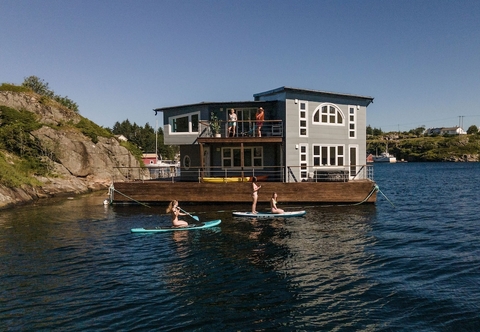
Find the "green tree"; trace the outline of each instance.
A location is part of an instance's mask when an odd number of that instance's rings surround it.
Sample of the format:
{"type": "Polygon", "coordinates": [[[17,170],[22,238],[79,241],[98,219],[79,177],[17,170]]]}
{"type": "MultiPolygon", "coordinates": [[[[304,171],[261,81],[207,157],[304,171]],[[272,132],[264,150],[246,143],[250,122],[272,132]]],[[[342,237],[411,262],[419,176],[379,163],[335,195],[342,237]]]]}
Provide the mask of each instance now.
{"type": "Polygon", "coordinates": [[[23,84],[22,82],[22,86],[29,88],[36,93],[43,96],[51,98],[54,98],[55,95],[52,89],[50,91],[49,84],[42,79],[41,79],[36,76],[30,76],[25,78],[23,84]]]}
{"type": "Polygon", "coordinates": [[[146,123],[145,127],[139,126],[135,123],[132,124],[128,119],[122,122],[116,122],[113,127],[112,133],[116,135],[123,135],[128,139],[130,143],[134,144],[145,153],[154,152],[157,148],[157,153],[164,159],[168,159],[173,160],[178,152],[178,147],[165,145],[164,140],[163,129],[159,128],[156,136],[155,129],[146,123]]]}
{"type": "Polygon", "coordinates": [[[49,88],[49,84],[42,79],[41,79],[36,76],[30,76],[25,78],[22,86],[30,89],[36,93],[42,96],[55,100],[62,105],[69,109],[78,113],[79,111],[78,106],[75,102],[68,98],[68,96],[63,97],[58,95],[55,95],[54,91],[49,88]]]}
{"type": "Polygon", "coordinates": [[[471,125],[467,130],[467,134],[478,134],[479,132],[479,130],[477,126],[475,125],[471,125]]]}

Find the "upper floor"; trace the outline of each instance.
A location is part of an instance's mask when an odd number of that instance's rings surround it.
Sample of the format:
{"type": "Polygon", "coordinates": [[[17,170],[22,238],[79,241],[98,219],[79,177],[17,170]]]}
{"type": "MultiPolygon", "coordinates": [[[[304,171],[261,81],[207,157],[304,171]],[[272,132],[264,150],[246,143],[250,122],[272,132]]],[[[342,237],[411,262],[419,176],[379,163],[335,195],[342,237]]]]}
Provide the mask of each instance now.
{"type": "Polygon", "coordinates": [[[332,142],[347,144],[354,142],[365,142],[366,132],[366,108],[373,101],[373,97],[282,87],[277,89],[255,94],[253,101],[233,102],[205,102],[194,104],[160,108],[153,110],[157,112],[163,112],[164,118],[164,143],[171,145],[184,145],[199,142],[211,143],[213,139],[229,142],[251,141],[274,142],[280,142],[288,140],[293,142],[316,141],[332,142]],[[258,121],[256,114],[261,107],[264,111],[263,121],[258,121]],[[236,116],[236,120],[232,121],[229,117],[232,108],[236,116]]]}

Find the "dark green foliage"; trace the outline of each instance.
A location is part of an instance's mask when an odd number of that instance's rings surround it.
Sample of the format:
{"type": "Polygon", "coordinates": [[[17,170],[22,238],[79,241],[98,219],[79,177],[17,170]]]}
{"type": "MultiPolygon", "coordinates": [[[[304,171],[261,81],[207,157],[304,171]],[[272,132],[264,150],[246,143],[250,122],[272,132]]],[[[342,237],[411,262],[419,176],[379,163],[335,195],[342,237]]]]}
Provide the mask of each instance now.
{"type": "Polygon", "coordinates": [[[475,125],[471,125],[467,130],[467,134],[479,134],[479,130],[477,126],[475,125]]]}
{"type": "Polygon", "coordinates": [[[2,170],[0,173],[0,183],[9,186],[18,186],[18,183],[32,183],[33,180],[27,180],[29,174],[47,174],[50,165],[41,157],[51,153],[41,146],[35,137],[29,133],[41,127],[41,124],[37,122],[34,114],[27,111],[18,111],[4,106],[0,106],[0,149],[5,150],[18,157],[18,160],[14,166],[6,162],[2,154],[2,170]]]}
{"type": "Polygon", "coordinates": [[[178,147],[164,145],[164,138],[163,131],[160,127],[158,130],[158,140],[157,144],[155,143],[156,137],[154,128],[147,123],[144,127],[139,126],[135,123],[131,124],[128,119],[120,123],[116,122],[112,130],[113,134],[118,135],[122,135],[126,137],[128,141],[134,144],[142,151],[146,153],[153,153],[157,147],[158,153],[164,159],[173,160],[178,151],[178,147]]]}
{"type": "Polygon", "coordinates": [[[77,128],[85,135],[91,139],[94,144],[98,143],[98,136],[104,137],[108,138],[113,137],[112,133],[108,130],[104,128],[99,126],[91,121],[85,118],[81,118],[81,120],[74,126],[77,128]]]}
{"type": "Polygon", "coordinates": [[[0,106],[0,148],[6,149],[20,156],[36,156],[37,154],[38,146],[30,132],[41,127],[41,125],[37,122],[34,114],[27,111],[18,111],[4,106],[0,106]]]}

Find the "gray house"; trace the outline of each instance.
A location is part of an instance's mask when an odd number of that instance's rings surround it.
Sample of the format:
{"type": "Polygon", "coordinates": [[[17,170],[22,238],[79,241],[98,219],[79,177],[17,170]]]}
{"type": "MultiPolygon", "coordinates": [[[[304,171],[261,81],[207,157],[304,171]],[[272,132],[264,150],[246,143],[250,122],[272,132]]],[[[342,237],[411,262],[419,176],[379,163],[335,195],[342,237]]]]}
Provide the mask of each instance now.
{"type": "Polygon", "coordinates": [[[181,169],[179,181],[235,181],[254,176],[263,177],[264,181],[281,182],[314,182],[351,181],[365,179],[369,177],[366,166],[366,107],[373,102],[373,97],[285,87],[254,94],[254,101],[225,102],[210,102],[154,109],[155,113],[164,112],[164,144],[180,146],[181,169]],[[234,109],[237,119],[234,129],[228,119],[229,109],[234,109]],[[258,108],[264,108],[264,121],[255,120],[258,108]],[[214,119],[219,118],[219,133],[215,132],[214,119]]]}

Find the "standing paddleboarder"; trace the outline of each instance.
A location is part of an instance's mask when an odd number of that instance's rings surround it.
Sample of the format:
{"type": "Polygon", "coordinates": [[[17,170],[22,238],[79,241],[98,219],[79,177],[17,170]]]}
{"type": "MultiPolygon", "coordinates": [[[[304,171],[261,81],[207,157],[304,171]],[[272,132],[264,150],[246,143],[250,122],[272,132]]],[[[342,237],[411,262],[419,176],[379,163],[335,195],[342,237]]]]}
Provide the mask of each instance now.
{"type": "Polygon", "coordinates": [[[252,182],[252,191],[253,189],[252,196],[252,201],[253,199],[252,208],[252,213],[257,214],[255,213],[259,213],[256,210],[256,206],[258,198],[258,191],[261,187],[261,184],[259,187],[257,184],[257,178],[254,176],[253,175],[252,182]]]}

